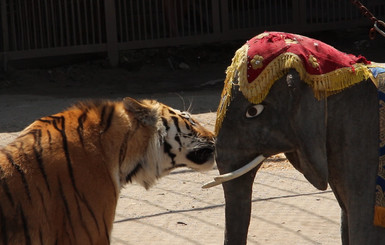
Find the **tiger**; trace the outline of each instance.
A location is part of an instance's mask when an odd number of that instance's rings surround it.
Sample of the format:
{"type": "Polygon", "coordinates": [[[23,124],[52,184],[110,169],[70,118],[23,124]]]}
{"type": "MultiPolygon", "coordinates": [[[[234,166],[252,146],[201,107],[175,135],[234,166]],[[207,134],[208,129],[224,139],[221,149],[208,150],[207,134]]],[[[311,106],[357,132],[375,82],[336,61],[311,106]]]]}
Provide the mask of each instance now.
{"type": "Polygon", "coordinates": [[[145,99],[140,100],[127,97],[120,101],[104,100],[94,100],[79,102],[59,113],[41,118],[26,127],[14,141],[0,149],[0,245],[23,244],[110,244],[111,232],[120,191],[128,183],[135,182],[148,189],[160,178],[176,168],[185,166],[195,170],[203,171],[212,169],[214,164],[214,134],[192,118],[188,112],[180,111],[154,100],[145,99]]]}

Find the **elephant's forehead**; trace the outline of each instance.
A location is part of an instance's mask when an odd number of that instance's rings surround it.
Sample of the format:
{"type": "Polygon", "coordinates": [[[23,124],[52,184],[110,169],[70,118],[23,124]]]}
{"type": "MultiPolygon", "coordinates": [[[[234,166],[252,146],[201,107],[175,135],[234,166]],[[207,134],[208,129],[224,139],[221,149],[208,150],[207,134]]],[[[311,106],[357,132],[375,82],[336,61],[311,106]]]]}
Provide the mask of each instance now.
{"type": "Polygon", "coordinates": [[[373,77],[367,65],[371,63],[361,56],[356,56],[344,53],[327,44],[317,40],[299,35],[280,32],[265,32],[249,40],[241,48],[237,50],[232,60],[232,64],[227,68],[225,81],[219,106],[217,112],[217,118],[215,130],[218,133],[226,113],[226,108],[230,105],[232,88],[236,84],[249,102],[256,104],[261,103],[267,95],[275,81],[276,81],[286,74],[289,69],[295,69],[299,74],[301,79],[312,87],[316,98],[320,98],[340,91],[356,83],[373,77]]]}

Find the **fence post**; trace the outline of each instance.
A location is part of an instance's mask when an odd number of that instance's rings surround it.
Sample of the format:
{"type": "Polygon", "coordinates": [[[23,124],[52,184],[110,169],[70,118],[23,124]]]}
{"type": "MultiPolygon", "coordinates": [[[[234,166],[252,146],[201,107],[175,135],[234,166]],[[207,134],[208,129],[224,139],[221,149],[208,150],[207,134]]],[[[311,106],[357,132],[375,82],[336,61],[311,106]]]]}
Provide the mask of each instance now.
{"type": "Polygon", "coordinates": [[[304,28],[306,25],[306,1],[302,0],[294,0],[293,3],[293,20],[295,25],[299,28],[304,28]]]}
{"type": "Polygon", "coordinates": [[[212,3],[211,9],[212,9],[213,27],[213,33],[218,36],[220,36],[219,35],[221,31],[221,27],[220,12],[220,5],[219,0],[213,0],[212,3]]]}
{"type": "Polygon", "coordinates": [[[118,65],[119,61],[118,47],[117,32],[116,13],[115,4],[115,0],[105,0],[104,3],[105,6],[106,26],[107,50],[109,62],[112,67],[116,67],[118,65]]]}
{"type": "Polygon", "coordinates": [[[228,37],[229,39],[229,11],[228,0],[224,0],[220,1],[221,21],[222,33],[222,37],[227,39],[228,37]]]}
{"type": "Polygon", "coordinates": [[[7,53],[9,49],[8,36],[8,30],[7,13],[7,9],[6,0],[1,0],[0,7],[1,13],[1,20],[2,24],[1,29],[2,29],[3,47],[2,57],[3,61],[3,68],[5,72],[7,69],[7,64],[8,60],[7,53]]]}

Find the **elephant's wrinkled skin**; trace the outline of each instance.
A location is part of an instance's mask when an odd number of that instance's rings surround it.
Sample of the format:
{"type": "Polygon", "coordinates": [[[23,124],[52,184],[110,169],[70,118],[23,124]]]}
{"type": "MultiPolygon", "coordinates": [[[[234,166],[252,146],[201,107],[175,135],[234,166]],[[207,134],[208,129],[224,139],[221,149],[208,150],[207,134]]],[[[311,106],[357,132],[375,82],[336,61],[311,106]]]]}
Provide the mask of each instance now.
{"type": "MultiPolygon", "coordinates": [[[[385,229],[373,225],[375,193],[375,181],[377,173],[378,155],[378,103],[376,86],[370,81],[365,81],[346,89],[339,93],[320,100],[316,99],[311,88],[300,79],[298,73],[292,69],[287,75],[275,82],[269,93],[262,103],[264,109],[261,114],[253,118],[246,118],[247,109],[252,105],[245,98],[235,85],[233,89],[233,98],[229,106],[217,138],[216,157],[218,168],[221,174],[233,171],[241,167],[260,154],[267,156],[283,152],[296,169],[303,173],[307,180],[320,190],[325,190],[329,182],[341,208],[341,238],[343,244],[385,244],[385,229]]],[[[225,244],[246,244],[251,208],[251,195],[252,185],[257,168],[239,178],[223,184],[226,203],[226,221],[225,244]]]]}

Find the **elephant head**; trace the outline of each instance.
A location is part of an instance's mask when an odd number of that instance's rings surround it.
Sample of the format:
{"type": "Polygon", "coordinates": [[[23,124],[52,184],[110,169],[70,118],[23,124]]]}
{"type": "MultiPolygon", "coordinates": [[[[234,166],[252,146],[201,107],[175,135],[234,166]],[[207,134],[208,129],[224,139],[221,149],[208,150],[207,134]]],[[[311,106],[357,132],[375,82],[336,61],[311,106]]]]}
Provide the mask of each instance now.
{"type": "MultiPolygon", "coordinates": [[[[233,97],[217,137],[216,161],[221,174],[228,173],[240,168],[259,155],[266,157],[283,152],[287,154],[293,165],[316,187],[320,189],[327,189],[328,169],[326,149],[325,101],[318,101],[314,96],[310,87],[299,79],[299,74],[292,70],[287,76],[277,81],[264,101],[257,105],[249,102],[235,85],[232,92],[233,97]]],[[[253,171],[227,183],[223,183],[226,201],[226,215],[227,227],[226,234],[228,239],[235,238],[237,244],[243,244],[246,238],[251,206],[251,188],[257,167],[253,171]]]]}
{"type": "Polygon", "coordinates": [[[226,205],[225,211],[226,217],[225,244],[246,244],[250,218],[252,185],[262,159],[280,153],[284,153],[293,166],[304,175],[311,184],[322,191],[330,185],[341,207],[342,212],[342,244],[383,244],[385,240],[385,229],[373,226],[373,213],[375,190],[375,181],[378,165],[378,104],[376,87],[370,80],[362,79],[353,86],[325,95],[315,94],[314,89],[296,67],[284,70],[284,75],[274,81],[266,95],[256,103],[249,98],[244,86],[240,82],[245,74],[239,71],[239,67],[234,70],[228,69],[228,75],[218,112],[226,110],[217,127],[216,156],[217,166],[221,175],[215,179],[233,179],[223,183],[226,205]],[[248,172],[237,173],[244,168],[248,168],[248,172]],[[252,159],[259,158],[256,164],[252,159]],[[251,160],[254,166],[248,166],[251,160]],[[231,97],[226,99],[226,93],[231,97]]]}

